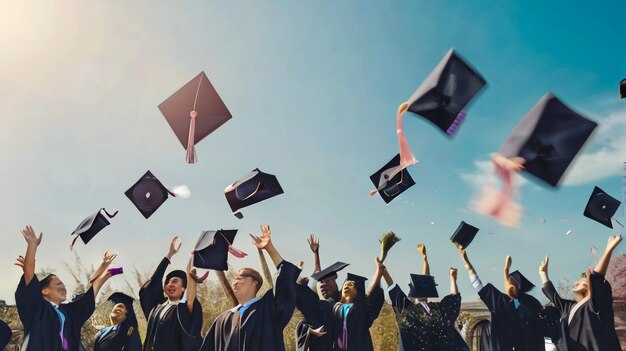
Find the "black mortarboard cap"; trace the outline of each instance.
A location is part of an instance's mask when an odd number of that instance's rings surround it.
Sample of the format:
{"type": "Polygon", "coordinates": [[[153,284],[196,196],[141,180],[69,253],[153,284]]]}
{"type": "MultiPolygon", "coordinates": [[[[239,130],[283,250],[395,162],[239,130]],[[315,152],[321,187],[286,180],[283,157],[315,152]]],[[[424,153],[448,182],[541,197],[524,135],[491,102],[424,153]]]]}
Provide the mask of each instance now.
{"type": "Polygon", "coordinates": [[[551,93],[547,93],[537,103],[522,119],[512,131],[500,148],[499,153],[508,158],[515,157],[521,157],[525,159],[524,170],[554,187],[556,186],[574,158],[583,146],[588,138],[596,127],[597,123],[586,118],[569,108],[551,93]]]}
{"type": "Polygon", "coordinates": [[[227,262],[228,258],[229,246],[232,244],[237,233],[237,230],[221,230],[205,231],[202,232],[194,248],[194,258],[193,265],[198,268],[209,269],[223,271],[229,270],[227,262]]]}
{"type": "Polygon", "coordinates": [[[338,262],[336,262],[330,266],[318,272],[311,274],[311,278],[317,280],[315,281],[320,281],[337,274],[337,272],[341,271],[342,270],[349,265],[348,263],[338,262]]]}
{"type": "Polygon", "coordinates": [[[348,273],[347,276],[346,281],[353,281],[356,283],[360,283],[364,284],[368,279],[365,277],[357,275],[352,273],[348,273]]]}
{"type": "Polygon", "coordinates": [[[169,195],[174,195],[148,170],[134,185],[125,192],[125,194],[147,220],[165,201],[166,201],[169,195]]]}
{"type": "Polygon", "coordinates": [[[436,287],[437,285],[433,276],[428,275],[410,274],[411,278],[411,284],[409,284],[411,290],[409,293],[409,297],[416,298],[424,298],[439,297],[436,287]]]}
{"type": "Polygon", "coordinates": [[[536,286],[533,284],[524,276],[517,270],[509,274],[509,277],[516,283],[518,288],[520,292],[526,293],[533,289],[536,286]]]}
{"type": "Polygon", "coordinates": [[[110,224],[109,220],[117,215],[118,211],[116,211],[112,214],[108,213],[103,207],[95,213],[84,219],[78,226],[71,234],[73,237],[70,247],[72,247],[79,236],[85,245],[92,239],[103,229],[110,224]]]}
{"type": "MultiPolygon", "coordinates": [[[[388,203],[415,184],[415,182],[412,178],[407,169],[405,168],[390,179],[387,180],[387,184],[382,189],[378,189],[378,192],[383,200],[388,203]]],[[[400,164],[400,154],[398,154],[384,166],[375,173],[370,176],[370,179],[375,187],[378,187],[381,181],[381,175],[387,170],[394,167],[398,167],[400,164]]]]}
{"type": "Polygon", "coordinates": [[[123,293],[119,292],[115,292],[109,296],[108,300],[115,304],[122,303],[126,307],[127,313],[127,319],[129,319],[136,322],[136,317],[133,306],[134,298],[131,297],[123,293]]]}
{"type": "Polygon", "coordinates": [[[613,228],[611,219],[620,206],[621,202],[609,195],[600,188],[595,186],[586,206],[583,215],[592,219],[610,228],[613,228]]]}
{"type": "Polygon", "coordinates": [[[444,57],[411,97],[408,101],[408,110],[425,118],[434,124],[448,135],[453,135],[464,117],[464,113],[461,113],[464,109],[486,84],[484,78],[463,59],[458,55],[454,49],[450,49],[444,57]]]}
{"type": "Polygon", "coordinates": [[[463,221],[462,220],[460,224],[450,239],[453,243],[457,243],[464,249],[468,247],[476,235],[479,229],[463,221]]]}
{"type": "Polygon", "coordinates": [[[158,107],[183,146],[187,151],[187,163],[195,163],[195,156],[194,145],[218,128],[232,117],[232,116],[204,72],[202,72],[193,79],[160,104],[158,107]]]}
{"type": "Polygon", "coordinates": [[[243,215],[239,212],[240,209],[284,193],[275,175],[265,173],[256,168],[249,174],[229,186],[225,190],[225,196],[232,210],[238,218],[242,219],[243,215]]]}
{"type": "Polygon", "coordinates": [[[621,99],[626,98],[626,79],[622,79],[620,83],[620,97],[621,99]]]}
{"type": "Polygon", "coordinates": [[[166,275],[165,281],[164,283],[170,280],[171,278],[176,277],[181,279],[183,283],[183,287],[186,288],[187,286],[187,273],[181,270],[173,270],[166,275]]]}
{"type": "Polygon", "coordinates": [[[10,341],[11,340],[12,332],[11,328],[5,322],[0,320],[0,350],[3,350],[10,341]]]}

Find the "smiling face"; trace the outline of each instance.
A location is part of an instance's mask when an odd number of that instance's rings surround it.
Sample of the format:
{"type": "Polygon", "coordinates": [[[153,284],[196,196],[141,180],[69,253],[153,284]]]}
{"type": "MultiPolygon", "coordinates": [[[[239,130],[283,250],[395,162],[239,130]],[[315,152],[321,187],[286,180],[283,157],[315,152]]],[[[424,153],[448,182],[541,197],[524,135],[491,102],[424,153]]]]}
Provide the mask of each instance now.
{"type": "Polygon", "coordinates": [[[122,303],[117,303],[113,308],[109,316],[112,323],[113,324],[118,324],[122,322],[126,319],[127,315],[127,311],[126,306],[122,303]]]}
{"type": "Polygon", "coordinates": [[[46,300],[59,305],[67,299],[67,293],[66,288],[62,281],[55,275],[51,275],[42,280],[42,287],[43,287],[41,291],[43,296],[46,300]]]}
{"type": "Polygon", "coordinates": [[[177,277],[172,277],[164,283],[164,292],[168,299],[172,301],[176,301],[182,299],[185,289],[183,286],[183,282],[181,278],[177,277]]]}

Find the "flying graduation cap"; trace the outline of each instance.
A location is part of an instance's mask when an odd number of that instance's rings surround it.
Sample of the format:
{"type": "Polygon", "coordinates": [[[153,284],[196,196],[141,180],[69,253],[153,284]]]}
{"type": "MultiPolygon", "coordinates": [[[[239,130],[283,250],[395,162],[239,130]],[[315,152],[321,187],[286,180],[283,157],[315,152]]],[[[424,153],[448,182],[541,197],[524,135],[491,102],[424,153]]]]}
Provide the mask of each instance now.
{"type": "Polygon", "coordinates": [[[265,200],[284,193],[275,175],[265,173],[256,168],[249,174],[225,188],[225,196],[235,216],[240,219],[244,217],[239,210],[240,209],[265,200]]]}
{"type": "Polygon", "coordinates": [[[119,213],[116,211],[112,214],[108,213],[103,207],[95,213],[84,219],[78,226],[71,234],[72,238],[70,245],[70,250],[72,249],[79,236],[86,245],[92,239],[103,229],[110,224],[109,220],[115,217],[119,213]]]}
{"type": "Polygon", "coordinates": [[[3,350],[10,341],[12,336],[12,331],[10,327],[4,321],[0,320],[0,350],[3,350]]]}
{"type": "Polygon", "coordinates": [[[318,272],[311,274],[311,278],[319,282],[330,277],[337,277],[337,272],[341,271],[342,270],[349,265],[348,263],[344,263],[338,261],[330,266],[318,272]]]}
{"type": "Polygon", "coordinates": [[[214,131],[231,118],[231,114],[204,72],[202,72],[164,101],[158,107],[183,146],[187,151],[186,163],[196,163],[195,144],[214,131]]]}
{"type": "Polygon", "coordinates": [[[168,196],[179,197],[189,197],[189,189],[185,186],[181,186],[170,189],[167,188],[148,170],[138,181],[124,193],[147,220],[167,199],[168,196]]]}
{"type": "Polygon", "coordinates": [[[449,136],[453,136],[465,115],[463,111],[466,107],[483,88],[486,84],[485,79],[462,58],[454,49],[450,49],[444,57],[415,92],[408,101],[408,110],[425,118],[436,126],[449,136]]]}
{"type": "Polygon", "coordinates": [[[198,268],[209,269],[223,271],[229,270],[227,262],[229,252],[236,257],[241,258],[248,255],[241,251],[231,246],[238,230],[221,230],[203,231],[195,245],[194,252],[193,265],[198,268]]]}
{"type": "Polygon", "coordinates": [[[626,98],[626,79],[622,79],[624,80],[621,80],[619,90],[620,88],[620,98],[622,99],[626,98]]]}
{"type": "MultiPolygon", "coordinates": [[[[497,154],[492,159],[496,172],[503,182],[504,191],[500,193],[492,189],[488,189],[482,199],[478,201],[475,208],[478,212],[492,216],[501,223],[515,227],[517,223],[506,222],[508,208],[521,213],[521,207],[510,200],[515,193],[513,178],[518,169],[522,169],[552,187],[557,187],[562,177],[598,124],[586,118],[567,106],[552,93],[546,93],[537,103],[521,120],[505,140],[497,154]]],[[[519,221],[519,215],[515,222],[519,221]]]]}
{"type": "MultiPolygon", "coordinates": [[[[584,216],[594,220],[610,228],[614,228],[611,220],[621,204],[621,202],[609,195],[600,188],[595,186],[584,210],[584,216]]],[[[623,225],[616,220],[615,221],[623,227],[623,225]]]]}
{"type": "Polygon", "coordinates": [[[409,284],[410,290],[408,296],[414,298],[434,298],[439,297],[436,286],[435,280],[433,276],[428,275],[410,274],[411,278],[411,283],[409,284]]]}
{"type": "Polygon", "coordinates": [[[369,193],[373,196],[377,192],[386,203],[390,202],[402,193],[414,185],[415,185],[415,181],[414,181],[406,168],[401,170],[390,177],[390,169],[391,173],[400,166],[401,159],[401,155],[398,154],[379,170],[370,176],[370,179],[377,189],[369,193]]]}
{"type": "Polygon", "coordinates": [[[450,239],[454,243],[459,244],[464,250],[468,247],[473,240],[479,230],[479,229],[463,221],[462,220],[460,224],[450,239]]]}

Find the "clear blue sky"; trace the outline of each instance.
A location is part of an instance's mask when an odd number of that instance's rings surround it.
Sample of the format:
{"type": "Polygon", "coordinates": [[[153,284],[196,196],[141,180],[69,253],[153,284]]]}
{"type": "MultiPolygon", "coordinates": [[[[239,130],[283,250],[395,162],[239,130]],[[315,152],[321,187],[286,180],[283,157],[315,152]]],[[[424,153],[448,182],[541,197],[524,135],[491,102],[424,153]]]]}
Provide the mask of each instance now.
{"type": "MultiPolygon", "coordinates": [[[[201,230],[232,227],[241,230],[234,244],[251,254],[247,260],[230,259],[234,267],[258,264],[246,233],[257,232],[260,223],[272,225],[274,241],[286,260],[305,260],[305,274],[313,267],[305,236],[313,232],[320,236],[323,267],[339,259],[352,264],[346,271],[372,276],[379,235],[392,229],[403,239],[391,252],[386,266],[404,288],[410,272],[421,271],[415,247],[418,242],[426,243],[441,295],[448,291],[447,267],[462,267],[458,254],[448,239],[461,219],[482,228],[468,252],[483,280],[502,286],[500,269],[507,254],[513,255],[513,265],[538,285],[537,266],[545,253],[552,257],[552,278],[574,278],[590,264],[589,248],[593,245],[603,250],[607,236],[615,232],[581,216],[587,198],[595,184],[621,199],[621,169],[626,157],[626,102],[618,99],[617,84],[626,74],[624,18],[626,3],[610,0],[598,5],[580,1],[469,2],[465,1],[226,1],[189,1],[184,4],[148,1],[64,1],[29,3],[1,0],[0,5],[0,184],[3,190],[0,227],[5,238],[0,263],[0,299],[11,301],[21,272],[11,263],[26,247],[19,230],[28,223],[45,233],[37,262],[38,267],[57,267],[62,280],[71,281],[61,262],[73,262],[68,246],[71,232],[82,219],[102,206],[121,214],[87,246],[76,244],[84,263],[97,263],[104,248],[120,253],[116,264],[146,270],[155,266],[166,251],[170,236],[180,234],[184,252],[190,251],[201,230]],[[520,190],[525,212],[521,229],[508,229],[469,210],[469,204],[487,179],[488,159],[521,117],[549,90],[572,107],[601,124],[559,189],[548,189],[527,178],[520,190]],[[407,114],[404,121],[407,139],[420,163],[409,168],[417,184],[390,204],[369,196],[369,176],[398,152],[395,137],[395,112],[452,46],[458,50],[488,80],[488,87],[472,106],[456,137],[449,139],[420,117],[407,114]],[[197,146],[199,163],[187,166],[183,149],[156,106],[201,71],[205,71],[234,117],[197,146]],[[222,193],[225,187],[256,167],[278,176],[286,194],[245,209],[243,221],[233,217],[222,193]],[[193,193],[190,199],[171,199],[146,221],[123,194],[148,168],[168,186],[187,184],[193,193]]],[[[458,283],[466,301],[477,299],[462,270],[458,283]]],[[[173,266],[183,267],[187,254],[178,254],[173,266]]],[[[117,277],[110,283],[125,286],[117,277]]]]}

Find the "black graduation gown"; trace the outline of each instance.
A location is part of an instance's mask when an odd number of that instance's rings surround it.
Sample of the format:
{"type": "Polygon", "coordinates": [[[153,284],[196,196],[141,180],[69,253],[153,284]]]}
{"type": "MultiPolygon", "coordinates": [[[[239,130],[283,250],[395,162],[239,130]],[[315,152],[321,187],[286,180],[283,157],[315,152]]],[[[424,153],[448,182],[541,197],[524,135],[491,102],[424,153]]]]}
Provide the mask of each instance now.
{"type": "MultiPolygon", "coordinates": [[[[20,319],[24,327],[24,335],[28,337],[28,346],[25,351],[63,351],[60,335],[61,327],[60,319],[52,304],[44,299],[41,292],[41,284],[35,275],[27,286],[25,285],[24,276],[22,275],[15,294],[16,305],[20,319]]],[[[79,351],[81,327],[90,317],[95,309],[95,302],[93,288],[89,288],[85,294],[70,303],[62,304],[58,307],[65,317],[64,336],[68,343],[68,351],[79,351]]]]}
{"type": "Polygon", "coordinates": [[[201,340],[200,335],[203,320],[202,313],[202,308],[198,300],[194,300],[193,313],[189,312],[186,302],[182,302],[171,308],[161,317],[160,314],[166,302],[163,292],[163,277],[166,269],[170,262],[167,258],[163,258],[150,280],[143,285],[139,292],[140,303],[144,314],[148,322],[143,349],[145,351],[182,351],[197,350],[201,340]]]}
{"type": "Polygon", "coordinates": [[[569,313],[577,302],[570,300],[562,299],[550,281],[544,284],[542,290],[547,298],[554,304],[561,314],[560,326],[561,334],[558,344],[559,350],[574,351],[612,351],[621,350],[620,344],[615,331],[614,316],[612,306],[612,290],[610,285],[600,273],[593,272],[590,277],[591,298],[576,311],[570,323],[568,324],[569,313]]]}
{"type": "MultiPolygon", "coordinates": [[[[365,295],[365,286],[364,282],[356,281],[357,296],[353,305],[349,310],[346,316],[346,323],[348,335],[347,346],[347,351],[373,351],[373,346],[369,329],[374,321],[378,316],[384,303],[384,295],[383,290],[379,287],[375,288],[367,298],[365,295]]],[[[342,350],[339,343],[339,339],[343,334],[343,328],[342,303],[330,301],[319,300],[316,294],[307,287],[298,287],[305,288],[312,293],[306,293],[304,289],[299,290],[302,294],[299,295],[301,306],[301,311],[307,320],[310,320],[318,326],[323,323],[327,332],[327,337],[330,343],[330,348],[321,348],[321,350],[342,350]]],[[[327,343],[321,347],[329,347],[327,343]]]]}
{"type": "Polygon", "coordinates": [[[521,293],[518,299],[520,305],[516,310],[514,302],[509,296],[501,292],[490,283],[482,288],[478,293],[481,299],[491,312],[491,350],[496,351],[532,351],[545,350],[545,343],[543,335],[543,324],[540,319],[540,313],[542,309],[541,303],[533,297],[525,293],[521,293]]]}
{"type": "Polygon", "coordinates": [[[97,333],[94,345],[93,351],[141,351],[142,346],[136,321],[134,322],[126,318],[122,323],[118,324],[116,329],[103,334],[104,328],[97,333]]]}
{"type": "Polygon", "coordinates": [[[306,319],[299,322],[296,328],[296,351],[328,351],[333,349],[333,340],[335,340],[333,324],[334,320],[333,312],[332,308],[335,302],[331,299],[328,304],[321,304],[318,295],[305,284],[296,284],[296,305],[306,319]],[[316,329],[323,325],[326,335],[321,337],[309,336],[308,331],[309,327],[316,329]]]}
{"type": "Polygon", "coordinates": [[[431,302],[427,303],[431,313],[427,312],[424,307],[409,300],[399,286],[397,285],[388,292],[395,312],[402,344],[405,351],[419,350],[424,351],[432,350],[461,351],[470,351],[455,327],[455,322],[460,312],[461,294],[449,295],[445,296],[440,302],[435,303],[431,302]]]}
{"type": "Polygon", "coordinates": [[[200,350],[207,351],[284,351],[283,330],[289,322],[295,308],[296,297],[295,292],[296,280],[300,273],[299,269],[291,263],[284,261],[278,265],[278,276],[273,290],[268,290],[261,298],[250,305],[241,316],[235,308],[224,312],[215,320],[209,331],[205,336],[200,350]]]}

